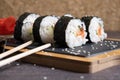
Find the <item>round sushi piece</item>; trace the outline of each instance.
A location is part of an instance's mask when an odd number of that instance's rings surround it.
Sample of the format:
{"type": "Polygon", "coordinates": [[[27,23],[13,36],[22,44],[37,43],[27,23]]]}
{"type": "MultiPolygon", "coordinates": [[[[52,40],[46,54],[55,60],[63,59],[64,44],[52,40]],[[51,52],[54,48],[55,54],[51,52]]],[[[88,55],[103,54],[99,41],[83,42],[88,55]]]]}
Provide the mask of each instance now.
{"type": "Polygon", "coordinates": [[[92,42],[96,43],[100,41],[103,41],[106,37],[107,39],[107,35],[104,31],[104,27],[103,20],[101,18],[93,16],[85,16],[87,17],[82,17],[82,19],[80,20],[84,21],[84,22],[86,26],[86,31],[88,32],[87,37],[87,39],[90,41],[88,42],[92,42]]]}
{"type": "Polygon", "coordinates": [[[57,21],[58,21],[58,17],[54,16],[40,16],[42,17],[38,17],[35,21],[34,25],[32,26],[34,26],[33,29],[33,33],[34,41],[37,42],[42,43],[40,44],[47,43],[54,43],[54,37],[53,39],[54,33],[53,35],[54,31],[54,28],[57,21]]]}
{"type": "Polygon", "coordinates": [[[73,18],[75,17],[67,16],[62,16],[58,21],[55,26],[54,33],[54,39],[56,43],[62,46],[67,47],[65,46],[72,48],[79,46],[81,46],[81,45],[86,43],[87,41],[86,37],[87,35],[84,22],[83,22],[79,19],[73,18]]]}
{"type": "Polygon", "coordinates": [[[27,12],[23,14],[18,18],[18,21],[17,19],[15,29],[14,32],[14,38],[20,41],[26,41],[33,40],[32,29],[33,29],[33,25],[34,21],[41,15],[31,13],[27,13],[27,12]]]}

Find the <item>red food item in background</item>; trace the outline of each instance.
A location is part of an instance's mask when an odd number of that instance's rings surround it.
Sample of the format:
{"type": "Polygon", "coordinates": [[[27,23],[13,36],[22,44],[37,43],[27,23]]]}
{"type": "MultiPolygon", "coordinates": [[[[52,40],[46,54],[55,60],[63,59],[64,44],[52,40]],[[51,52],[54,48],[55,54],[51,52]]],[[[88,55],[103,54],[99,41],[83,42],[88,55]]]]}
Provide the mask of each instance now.
{"type": "Polygon", "coordinates": [[[0,35],[9,35],[13,34],[16,21],[15,17],[11,16],[7,18],[4,18],[0,19],[0,35]]]}

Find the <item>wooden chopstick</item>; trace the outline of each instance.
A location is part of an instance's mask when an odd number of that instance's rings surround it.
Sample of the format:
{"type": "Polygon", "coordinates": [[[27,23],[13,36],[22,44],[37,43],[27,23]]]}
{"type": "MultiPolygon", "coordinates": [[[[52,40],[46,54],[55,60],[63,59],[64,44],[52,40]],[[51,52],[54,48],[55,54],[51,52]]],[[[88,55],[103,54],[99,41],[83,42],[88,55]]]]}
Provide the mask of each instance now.
{"type": "Polygon", "coordinates": [[[29,41],[25,43],[16,47],[12,49],[7,51],[0,54],[0,59],[1,59],[11,54],[12,54],[17,51],[28,46],[32,44],[32,41],[29,41]]]}
{"type": "Polygon", "coordinates": [[[0,62],[0,67],[4,66],[5,65],[15,61],[22,58],[32,54],[39,51],[49,47],[52,45],[49,43],[44,45],[43,45],[33,49],[19,54],[9,58],[5,59],[1,61],[0,62]]]}

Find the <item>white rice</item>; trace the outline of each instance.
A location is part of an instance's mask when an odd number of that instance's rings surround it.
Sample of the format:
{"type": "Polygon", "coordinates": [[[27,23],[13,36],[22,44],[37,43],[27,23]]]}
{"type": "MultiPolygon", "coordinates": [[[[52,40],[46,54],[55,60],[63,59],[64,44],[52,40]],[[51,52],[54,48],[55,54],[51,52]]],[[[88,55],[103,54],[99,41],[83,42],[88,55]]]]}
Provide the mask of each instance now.
{"type": "Polygon", "coordinates": [[[45,43],[54,43],[54,38],[53,40],[54,34],[54,29],[55,25],[58,20],[58,18],[54,16],[45,16],[47,17],[43,18],[42,22],[40,24],[40,29],[39,30],[42,42],[45,43]]]}
{"type": "Polygon", "coordinates": [[[75,17],[73,15],[69,14],[65,14],[64,16],[71,17],[75,17]]]}
{"type": "Polygon", "coordinates": [[[33,36],[32,32],[33,26],[34,21],[40,16],[36,14],[31,14],[29,15],[24,19],[22,29],[22,33],[21,38],[25,41],[33,40],[33,36]]]}
{"type": "Polygon", "coordinates": [[[90,39],[91,41],[96,43],[100,41],[103,41],[106,37],[107,39],[107,35],[104,31],[104,29],[103,20],[102,22],[101,18],[93,17],[91,21],[90,20],[89,31],[90,35],[89,33],[90,39]],[[99,27],[100,26],[102,30],[101,32],[101,36],[99,36],[97,35],[97,31],[99,27]]]}
{"type": "Polygon", "coordinates": [[[36,19],[37,18],[41,15],[35,14],[31,14],[29,15],[24,19],[23,23],[25,23],[29,22],[34,23],[34,22],[36,19]]]}
{"type": "Polygon", "coordinates": [[[87,33],[86,31],[85,34],[84,38],[83,38],[80,36],[76,36],[76,32],[78,32],[80,30],[78,26],[80,26],[81,29],[82,27],[85,31],[86,27],[85,29],[85,24],[83,22],[82,23],[80,19],[74,19],[70,20],[70,21],[67,26],[65,33],[66,42],[68,46],[68,47],[73,48],[78,46],[82,46],[80,45],[84,44],[89,40],[86,39],[87,33]]]}

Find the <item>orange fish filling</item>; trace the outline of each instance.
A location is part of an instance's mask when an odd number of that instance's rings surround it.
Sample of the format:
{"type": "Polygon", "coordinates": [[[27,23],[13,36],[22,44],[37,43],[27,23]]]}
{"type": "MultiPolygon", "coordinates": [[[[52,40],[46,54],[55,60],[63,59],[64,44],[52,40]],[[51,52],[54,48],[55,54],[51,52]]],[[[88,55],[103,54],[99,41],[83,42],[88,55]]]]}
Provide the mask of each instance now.
{"type": "Polygon", "coordinates": [[[81,36],[83,39],[85,35],[85,32],[83,28],[79,28],[81,29],[76,33],[76,36],[81,36]]]}
{"type": "Polygon", "coordinates": [[[102,35],[102,28],[100,26],[97,31],[97,35],[100,36],[102,35]]]}

